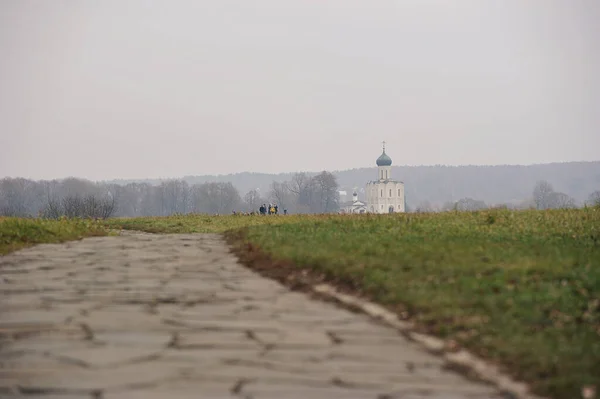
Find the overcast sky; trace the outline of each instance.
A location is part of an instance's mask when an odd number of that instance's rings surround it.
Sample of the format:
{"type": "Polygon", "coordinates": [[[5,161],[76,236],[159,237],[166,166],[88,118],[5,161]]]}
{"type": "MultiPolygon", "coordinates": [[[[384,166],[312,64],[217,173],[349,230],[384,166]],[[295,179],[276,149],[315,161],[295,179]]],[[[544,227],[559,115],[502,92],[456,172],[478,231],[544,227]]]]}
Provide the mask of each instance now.
{"type": "Polygon", "coordinates": [[[18,176],[41,179],[75,176],[93,179],[161,177],[253,171],[266,172],[337,170],[374,165],[384,139],[395,165],[450,164],[523,164],[600,159],[600,0],[339,0],[108,0],[54,1],[2,0],[0,4],[0,176],[18,176]]]}

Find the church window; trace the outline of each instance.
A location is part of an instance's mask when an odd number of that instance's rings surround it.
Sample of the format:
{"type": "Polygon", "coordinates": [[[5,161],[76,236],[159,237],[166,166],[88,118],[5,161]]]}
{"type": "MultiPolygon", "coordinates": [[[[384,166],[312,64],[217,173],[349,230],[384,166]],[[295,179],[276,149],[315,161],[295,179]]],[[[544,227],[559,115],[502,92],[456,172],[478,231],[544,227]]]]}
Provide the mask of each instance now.
{"type": "Polygon", "coordinates": [[[401,194],[401,190],[399,188],[398,190],[398,196],[402,195],[401,194]]]}
{"type": "Polygon", "coordinates": [[[383,199],[383,189],[381,189],[381,196],[383,199]]]}
{"type": "Polygon", "coordinates": [[[392,191],[390,188],[389,192],[389,196],[392,197],[392,191]]]}

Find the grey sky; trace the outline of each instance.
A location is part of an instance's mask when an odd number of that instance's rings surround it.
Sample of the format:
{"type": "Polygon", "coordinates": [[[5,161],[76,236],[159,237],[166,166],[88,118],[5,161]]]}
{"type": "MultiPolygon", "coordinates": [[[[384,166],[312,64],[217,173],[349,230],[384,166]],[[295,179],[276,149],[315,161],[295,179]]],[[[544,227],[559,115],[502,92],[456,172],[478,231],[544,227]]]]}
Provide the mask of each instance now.
{"type": "Polygon", "coordinates": [[[0,175],[35,178],[86,177],[90,179],[160,177],[252,171],[266,172],[335,170],[373,165],[385,138],[394,164],[517,164],[600,159],[600,0],[251,0],[146,0],[58,1],[0,0],[0,175]]]}

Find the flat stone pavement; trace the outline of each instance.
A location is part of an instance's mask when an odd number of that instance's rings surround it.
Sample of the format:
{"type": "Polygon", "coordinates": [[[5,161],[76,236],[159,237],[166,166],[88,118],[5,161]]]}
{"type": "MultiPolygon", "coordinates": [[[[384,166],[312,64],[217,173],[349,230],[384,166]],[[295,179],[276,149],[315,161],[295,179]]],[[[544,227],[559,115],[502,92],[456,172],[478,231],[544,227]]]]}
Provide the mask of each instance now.
{"type": "Polygon", "coordinates": [[[349,398],[381,399],[454,398],[503,398],[492,387],[470,381],[444,368],[442,359],[422,351],[394,330],[376,323],[368,318],[294,292],[241,266],[219,235],[156,235],[131,233],[120,237],[91,238],[63,244],[39,245],[0,258],[0,397],[129,399],[178,398],[349,398]]]}

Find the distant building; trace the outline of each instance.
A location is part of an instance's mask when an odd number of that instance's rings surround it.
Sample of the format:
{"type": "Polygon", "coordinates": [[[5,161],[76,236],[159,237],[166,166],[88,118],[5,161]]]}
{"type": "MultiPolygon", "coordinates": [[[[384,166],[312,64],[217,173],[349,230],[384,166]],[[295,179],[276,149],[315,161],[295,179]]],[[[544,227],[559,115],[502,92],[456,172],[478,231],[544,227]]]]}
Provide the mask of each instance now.
{"type": "Polygon", "coordinates": [[[367,206],[368,212],[375,213],[386,213],[405,212],[405,205],[404,182],[393,180],[391,178],[391,169],[392,161],[385,151],[385,142],[383,142],[383,152],[380,157],[375,161],[378,168],[378,179],[373,181],[368,182],[366,186],[367,206]]]}
{"type": "Polygon", "coordinates": [[[358,200],[358,195],[355,191],[353,194],[353,200],[348,202],[342,203],[340,211],[341,213],[356,214],[361,214],[367,212],[367,205],[364,203],[358,200]]]}

